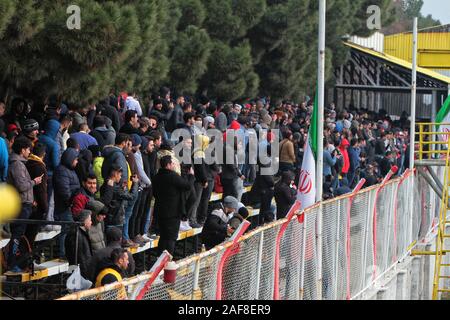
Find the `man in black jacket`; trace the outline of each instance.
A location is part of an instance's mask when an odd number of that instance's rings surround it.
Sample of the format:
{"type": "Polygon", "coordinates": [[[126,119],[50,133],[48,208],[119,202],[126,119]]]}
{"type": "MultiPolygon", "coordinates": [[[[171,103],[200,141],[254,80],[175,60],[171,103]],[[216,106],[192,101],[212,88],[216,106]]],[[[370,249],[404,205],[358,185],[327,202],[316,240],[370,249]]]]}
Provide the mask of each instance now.
{"type": "Polygon", "coordinates": [[[281,219],[285,217],[291,207],[294,203],[296,199],[297,192],[296,188],[292,188],[291,185],[294,183],[295,175],[292,171],[287,171],[282,173],[282,177],[280,181],[275,186],[274,194],[276,203],[277,213],[277,219],[281,219]]]}
{"type": "MultiPolygon", "coordinates": [[[[55,221],[73,221],[72,214],[70,210],[72,203],[73,197],[80,188],[80,182],[75,170],[78,163],[78,158],[79,154],[77,150],[69,147],[63,154],[61,160],[61,164],[56,169],[53,176],[55,207],[54,215],[55,221]]],[[[64,247],[65,249],[64,243],[67,232],[67,226],[62,226],[59,241],[59,253],[61,258],[65,257],[64,247]]]]}
{"type": "Polygon", "coordinates": [[[208,217],[202,231],[201,237],[202,241],[206,248],[208,250],[221,243],[225,241],[226,237],[231,235],[233,231],[229,224],[228,224],[234,213],[237,212],[239,204],[238,200],[234,197],[230,196],[224,197],[224,202],[214,209],[208,217]]]}
{"type": "Polygon", "coordinates": [[[120,132],[121,133],[125,133],[130,135],[133,134],[139,134],[139,126],[140,128],[139,119],[137,113],[135,110],[127,110],[125,114],[125,124],[121,127],[120,132]]]}
{"type": "MultiPolygon", "coordinates": [[[[138,189],[138,181],[137,177],[133,177],[133,182],[130,193],[128,192],[126,187],[124,187],[121,181],[122,179],[122,168],[117,165],[113,165],[110,169],[108,176],[100,190],[100,201],[108,207],[108,214],[105,221],[105,225],[108,227],[113,226],[123,229],[125,214],[124,206],[126,201],[130,201],[137,195],[138,189]]],[[[128,247],[137,245],[128,238],[123,240],[122,245],[128,247]]]]}
{"type": "Polygon", "coordinates": [[[238,179],[244,180],[245,176],[241,172],[239,169],[239,165],[237,155],[237,151],[238,145],[236,136],[234,143],[234,148],[227,145],[225,145],[224,152],[224,164],[222,165],[222,169],[221,180],[223,188],[223,197],[230,196],[228,195],[238,198],[238,179]]]}
{"type": "Polygon", "coordinates": [[[155,214],[158,218],[160,233],[160,238],[158,246],[158,256],[166,249],[171,254],[173,254],[180,226],[182,209],[181,207],[182,203],[181,199],[183,192],[190,190],[191,186],[189,182],[177,174],[174,170],[174,165],[171,156],[165,156],[160,159],[161,167],[153,181],[155,202],[155,214]]]}

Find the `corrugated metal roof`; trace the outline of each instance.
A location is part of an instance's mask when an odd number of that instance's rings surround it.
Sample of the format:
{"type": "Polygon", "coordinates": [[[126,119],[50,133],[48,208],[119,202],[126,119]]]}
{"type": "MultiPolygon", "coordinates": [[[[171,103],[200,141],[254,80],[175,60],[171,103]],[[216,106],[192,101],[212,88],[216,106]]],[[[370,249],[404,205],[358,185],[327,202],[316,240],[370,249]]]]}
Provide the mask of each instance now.
{"type": "Polygon", "coordinates": [[[356,44],[360,45],[364,47],[372,49],[379,52],[384,52],[384,34],[380,33],[381,32],[376,32],[371,36],[366,38],[362,37],[354,36],[350,37],[349,41],[356,44]]]}
{"type": "MultiPolygon", "coordinates": [[[[344,42],[345,45],[363,52],[373,56],[387,61],[398,65],[408,69],[412,70],[412,63],[386,54],[382,53],[348,42],[344,42]]],[[[445,76],[433,71],[424,68],[418,67],[417,70],[418,73],[421,73],[434,79],[450,84],[450,77],[445,76]]]]}

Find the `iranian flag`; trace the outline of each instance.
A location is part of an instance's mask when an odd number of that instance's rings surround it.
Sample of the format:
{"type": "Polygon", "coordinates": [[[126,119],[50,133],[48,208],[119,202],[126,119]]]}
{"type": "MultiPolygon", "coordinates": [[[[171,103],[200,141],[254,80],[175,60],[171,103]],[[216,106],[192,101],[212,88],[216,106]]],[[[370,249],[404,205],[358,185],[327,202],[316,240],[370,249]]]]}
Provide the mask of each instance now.
{"type": "Polygon", "coordinates": [[[304,153],[301,171],[300,172],[298,186],[297,198],[301,203],[301,210],[309,207],[315,203],[316,193],[316,161],[318,146],[318,126],[317,122],[318,114],[317,116],[318,108],[318,97],[316,92],[313,110],[312,118],[311,118],[308,136],[304,149],[304,153]]]}
{"type": "Polygon", "coordinates": [[[436,128],[439,132],[448,133],[446,134],[439,135],[439,139],[446,142],[447,141],[449,136],[448,134],[450,131],[450,95],[449,95],[444,103],[444,104],[438,113],[436,117],[436,123],[445,123],[445,125],[437,125],[436,128]]]}

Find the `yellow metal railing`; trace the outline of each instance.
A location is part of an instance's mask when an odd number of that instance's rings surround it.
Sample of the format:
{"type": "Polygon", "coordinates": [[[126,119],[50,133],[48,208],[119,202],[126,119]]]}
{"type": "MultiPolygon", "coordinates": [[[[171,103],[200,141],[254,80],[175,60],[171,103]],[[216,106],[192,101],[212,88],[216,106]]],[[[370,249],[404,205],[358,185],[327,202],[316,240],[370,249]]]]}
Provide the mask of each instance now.
{"type": "Polygon", "coordinates": [[[441,275],[441,270],[443,266],[442,261],[443,256],[446,252],[444,245],[444,241],[447,236],[445,233],[445,227],[447,218],[448,206],[448,199],[449,195],[448,190],[450,170],[450,148],[447,148],[446,153],[446,161],[444,177],[444,185],[442,197],[440,206],[439,223],[438,233],[436,241],[436,247],[435,268],[433,286],[433,300],[437,300],[439,297],[439,293],[450,291],[446,288],[441,288],[440,286],[442,278],[441,275]]]}
{"type": "Polygon", "coordinates": [[[450,132],[445,131],[441,132],[437,129],[441,126],[450,126],[450,123],[433,123],[417,123],[419,131],[415,133],[419,135],[418,146],[418,150],[415,151],[416,155],[416,159],[420,160],[429,159],[433,159],[443,158],[443,155],[446,155],[449,143],[450,132]],[[442,147],[444,145],[447,147],[442,147]]]}

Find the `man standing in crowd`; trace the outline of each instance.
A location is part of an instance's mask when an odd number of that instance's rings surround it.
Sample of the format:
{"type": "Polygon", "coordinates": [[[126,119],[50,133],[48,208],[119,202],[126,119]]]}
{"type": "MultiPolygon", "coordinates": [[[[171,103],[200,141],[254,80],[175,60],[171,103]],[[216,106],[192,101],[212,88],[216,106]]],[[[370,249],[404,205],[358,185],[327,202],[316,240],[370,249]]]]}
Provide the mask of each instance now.
{"type": "MultiPolygon", "coordinates": [[[[28,172],[25,164],[30,155],[32,145],[30,140],[24,137],[18,137],[15,141],[12,147],[13,151],[10,158],[10,162],[8,172],[8,183],[16,188],[20,195],[21,201],[21,210],[18,219],[29,219],[32,214],[32,206],[34,202],[33,190],[34,186],[41,184],[45,173],[37,177],[32,180],[28,172]]],[[[16,264],[16,255],[18,251],[20,238],[24,235],[27,227],[27,224],[11,224],[11,243],[8,258],[8,269],[14,272],[23,272],[16,264]]]]}
{"type": "Polygon", "coordinates": [[[163,156],[160,161],[161,167],[153,180],[155,203],[155,214],[158,218],[160,234],[160,238],[158,246],[158,252],[159,256],[165,249],[172,255],[175,249],[175,244],[178,237],[178,232],[180,228],[181,218],[182,192],[190,190],[191,186],[189,182],[177,174],[174,170],[174,165],[171,156],[163,156]]]}
{"type": "MultiPolygon", "coordinates": [[[[80,181],[75,171],[78,161],[78,151],[72,148],[68,148],[63,154],[61,159],[61,163],[55,170],[53,178],[54,191],[55,209],[54,215],[55,221],[63,221],[68,222],[73,221],[71,209],[73,197],[80,188],[80,181]]],[[[69,227],[66,225],[62,225],[59,243],[59,253],[61,258],[65,258],[64,244],[67,233],[69,227]]]]}

